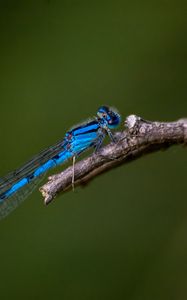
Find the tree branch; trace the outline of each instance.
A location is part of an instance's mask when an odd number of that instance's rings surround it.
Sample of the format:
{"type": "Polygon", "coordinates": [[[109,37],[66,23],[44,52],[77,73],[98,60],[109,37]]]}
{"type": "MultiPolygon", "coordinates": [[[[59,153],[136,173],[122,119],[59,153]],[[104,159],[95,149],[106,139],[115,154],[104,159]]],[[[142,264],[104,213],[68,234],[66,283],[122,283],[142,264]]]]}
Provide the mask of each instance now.
{"type": "MultiPolygon", "coordinates": [[[[175,122],[153,122],[147,121],[135,115],[131,115],[126,118],[125,125],[125,130],[120,132],[116,132],[114,136],[116,141],[115,143],[111,143],[103,147],[96,153],[94,153],[88,157],[76,163],[74,167],[74,174],[75,186],[84,186],[97,176],[109,170],[118,166],[134,160],[145,154],[169,148],[170,146],[178,144],[187,144],[187,119],[181,119],[175,122]]],[[[45,204],[49,204],[60,192],[65,192],[72,189],[72,176],[73,168],[72,166],[58,174],[49,177],[49,181],[40,188],[40,192],[43,194],[45,204]]]]}

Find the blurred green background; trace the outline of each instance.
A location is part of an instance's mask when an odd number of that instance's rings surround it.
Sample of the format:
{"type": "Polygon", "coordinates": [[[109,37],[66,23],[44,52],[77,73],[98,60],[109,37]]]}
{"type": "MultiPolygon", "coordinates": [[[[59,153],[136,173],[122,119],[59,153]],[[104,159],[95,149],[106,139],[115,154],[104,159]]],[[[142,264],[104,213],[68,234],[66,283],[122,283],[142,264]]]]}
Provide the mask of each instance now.
{"type": "MultiPolygon", "coordinates": [[[[2,176],[21,165],[39,151],[61,139],[68,128],[95,114],[98,107],[104,103],[117,107],[124,119],[128,114],[136,114],[151,120],[173,120],[187,116],[187,1],[152,1],[61,1],[57,0],[21,1],[0,0],[0,104],[1,112],[0,125],[1,155],[0,172],[2,176]]],[[[0,222],[0,291],[2,299],[94,299],[119,299],[146,300],[187,299],[187,218],[186,175],[187,153],[185,148],[173,147],[169,151],[156,153],[114,170],[98,178],[87,187],[58,197],[54,203],[45,208],[41,195],[38,191],[34,192],[24,204],[8,217],[0,222]]]]}

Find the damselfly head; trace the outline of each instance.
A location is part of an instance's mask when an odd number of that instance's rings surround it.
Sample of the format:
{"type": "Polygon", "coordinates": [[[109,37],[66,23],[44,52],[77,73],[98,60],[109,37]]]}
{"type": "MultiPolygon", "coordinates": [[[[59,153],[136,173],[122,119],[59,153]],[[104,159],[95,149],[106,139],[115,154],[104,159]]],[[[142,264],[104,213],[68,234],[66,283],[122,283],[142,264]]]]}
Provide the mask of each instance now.
{"type": "Polygon", "coordinates": [[[110,129],[114,128],[118,126],[121,120],[121,118],[119,114],[116,110],[116,109],[106,106],[101,106],[98,110],[97,114],[98,118],[98,119],[103,120],[107,123],[107,125],[110,129]]]}

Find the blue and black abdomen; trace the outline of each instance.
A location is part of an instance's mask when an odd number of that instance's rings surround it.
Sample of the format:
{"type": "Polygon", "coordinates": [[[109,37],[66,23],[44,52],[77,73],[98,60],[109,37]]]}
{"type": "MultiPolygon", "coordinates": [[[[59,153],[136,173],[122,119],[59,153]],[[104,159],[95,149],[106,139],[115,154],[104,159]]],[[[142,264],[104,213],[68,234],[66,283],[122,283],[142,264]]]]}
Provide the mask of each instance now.
{"type": "Polygon", "coordinates": [[[33,190],[46,172],[50,169],[67,161],[68,159],[78,155],[91,147],[99,148],[105,135],[108,134],[112,137],[112,135],[109,129],[117,126],[120,121],[120,116],[116,111],[106,106],[102,106],[98,111],[96,118],[88,121],[74,128],[67,132],[64,139],[53,146],[46,149],[37,155],[22,167],[6,176],[0,180],[0,218],[4,217],[23,201],[33,190]]]}

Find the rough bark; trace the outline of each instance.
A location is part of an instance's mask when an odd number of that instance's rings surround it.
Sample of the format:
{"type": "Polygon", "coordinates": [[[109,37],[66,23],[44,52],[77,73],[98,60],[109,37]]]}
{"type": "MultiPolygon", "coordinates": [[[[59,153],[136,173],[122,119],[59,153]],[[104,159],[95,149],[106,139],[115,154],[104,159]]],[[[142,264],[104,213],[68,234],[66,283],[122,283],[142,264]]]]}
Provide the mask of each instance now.
{"type": "MultiPolygon", "coordinates": [[[[116,142],[103,147],[96,153],[91,154],[90,156],[76,163],[74,167],[74,183],[75,187],[80,186],[84,186],[97,176],[118,166],[134,160],[148,153],[169,148],[170,146],[180,144],[184,145],[187,144],[187,119],[181,119],[175,122],[155,122],[147,121],[135,115],[131,115],[126,118],[124,131],[114,133],[114,135],[116,142]]],[[[72,166],[58,174],[49,177],[49,181],[40,188],[40,190],[44,198],[45,205],[49,203],[60,193],[72,190],[72,176],[73,168],[72,166]]]]}

